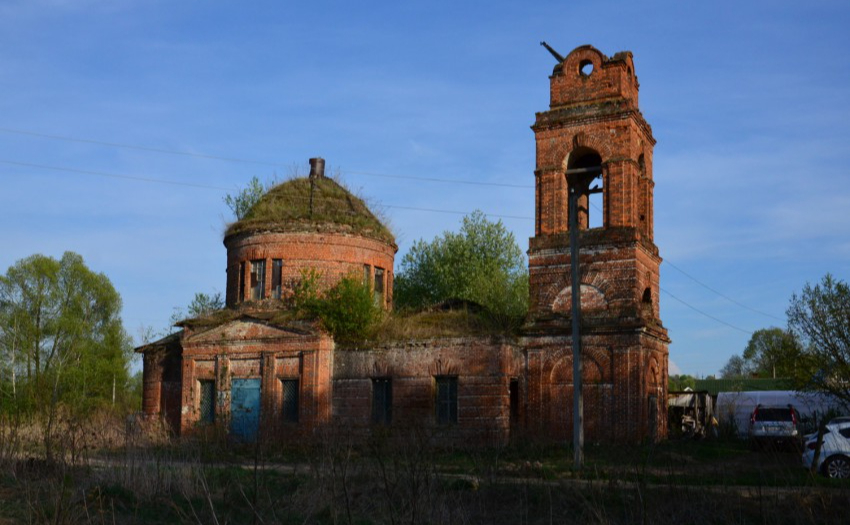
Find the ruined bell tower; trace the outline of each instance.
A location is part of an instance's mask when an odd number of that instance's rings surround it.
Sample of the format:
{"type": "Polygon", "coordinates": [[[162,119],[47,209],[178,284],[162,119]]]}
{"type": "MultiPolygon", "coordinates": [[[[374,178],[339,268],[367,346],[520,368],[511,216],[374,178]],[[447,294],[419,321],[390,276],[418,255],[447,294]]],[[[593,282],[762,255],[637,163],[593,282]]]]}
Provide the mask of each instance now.
{"type": "MultiPolygon", "coordinates": [[[[572,295],[568,197],[571,187],[582,191],[578,203],[582,360],[588,401],[585,412],[590,427],[604,434],[609,427],[615,438],[629,441],[662,437],[666,432],[666,388],[669,338],[659,316],[659,251],[653,240],[653,147],[656,141],[638,106],[639,87],[631,52],[620,52],[609,58],[588,44],[575,49],[564,58],[549,48],[558,61],[550,77],[550,109],[537,114],[533,127],[536,143],[535,198],[535,236],[531,239],[529,252],[531,333],[558,341],[565,360],[571,361],[569,346],[572,295]],[[593,402],[600,404],[595,414],[593,402]]],[[[566,370],[559,379],[552,371],[551,384],[563,383],[566,397],[572,397],[571,374],[566,370]]],[[[563,368],[555,357],[550,363],[551,369],[563,368]]]]}

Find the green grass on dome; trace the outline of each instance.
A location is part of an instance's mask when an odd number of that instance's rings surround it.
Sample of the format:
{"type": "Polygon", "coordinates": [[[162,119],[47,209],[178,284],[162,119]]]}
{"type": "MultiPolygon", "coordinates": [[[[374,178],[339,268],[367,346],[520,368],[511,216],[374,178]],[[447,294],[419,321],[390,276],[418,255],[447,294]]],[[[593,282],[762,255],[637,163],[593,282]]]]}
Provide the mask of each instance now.
{"type": "Polygon", "coordinates": [[[270,189],[242,219],[231,224],[226,230],[225,237],[245,232],[256,231],[309,231],[353,233],[394,244],[394,237],[387,227],[378,219],[363,201],[333,179],[325,177],[312,178],[301,177],[284,182],[270,189]]]}

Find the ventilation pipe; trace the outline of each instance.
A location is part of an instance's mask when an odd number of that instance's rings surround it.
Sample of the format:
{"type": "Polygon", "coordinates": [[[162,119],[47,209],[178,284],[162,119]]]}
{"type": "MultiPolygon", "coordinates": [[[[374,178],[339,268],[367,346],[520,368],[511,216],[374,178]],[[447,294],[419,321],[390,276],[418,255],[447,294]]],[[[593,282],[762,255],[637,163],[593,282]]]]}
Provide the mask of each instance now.
{"type": "Polygon", "coordinates": [[[320,178],[324,177],[325,164],[325,160],[319,156],[315,158],[310,158],[309,161],[311,167],[309,175],[309,178],[320,178]]]}

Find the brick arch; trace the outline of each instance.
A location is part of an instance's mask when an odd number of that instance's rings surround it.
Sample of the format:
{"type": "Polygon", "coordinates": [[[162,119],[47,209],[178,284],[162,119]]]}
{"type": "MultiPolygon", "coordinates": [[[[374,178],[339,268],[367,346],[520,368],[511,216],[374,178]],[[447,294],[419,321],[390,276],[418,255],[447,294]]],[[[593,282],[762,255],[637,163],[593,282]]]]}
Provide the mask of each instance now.
{"type": "Polygon", "coordinates": [[[650,354],[647,358],[645,368],[646,372],[645,383],[648,390],[655,390],[662,386],[661,381],[660,367],[657,359],[650,354]]]}
{"type": "Polygon", "coordinates": [[[573,145],[561,161],[561,168],[565,174],[569,164],[570,156],[573,152],[581,148],[592,149],[600,155],[603,165],[613,157],[612,147],[610,140],[601,138],[594,134],[590,134],[583,132],[577,132],[569,142],[573,145]]]}
{"type": "Polygon", "coordinates": [[[392,377],[394,374],[394,370],[392,366],[388,363],[382,360],[376,360],[373,364],[371,375],[371,377],[392,377]]]}
{"type": "Polygon", "coordinates": [[[460,375],[462,368],[455,360],[439,358],[429,366],[429,371],[430,375],[435,376],[456,375],[460,375]]]}
{"type": "MultiPolygon", "coordinates": [[[[604,293],[598,288],[589,284],[581,283],[580,287],[581,301],[581,312],[603,312],[608,310],[608,301],[604,293]]],[[[552,303],[551,308],[553,312],[562,313],[570,313],[572,306],[572,286],[567,286],[557,295],[552,303]]]]}
{"type": "MultiPolygon", "coordinates": [[[[608,292],[611,288],[610,283],[599,271],[582,268],[580,280],[581,284],[582,309],[589,311],[601,312],[608,310],[608,292]]],[[[547,298],[547,302],[553,312],[570,312],[572,297],[572,288],[570,284],[561,288],[561,285],[555,285],[558,289],[553,293],[552,288],[547,298]]]]}
{"type": "MultiPolygon", "coordinates": [[[[610,358],[604,350],[592,347],[582,348],[582,376],[583,384],[611,383],[610,362],[610,358]]],[[[563,358],[563,353],[560,358],[555,362],[550,371],[548,378],[548,385],[557,384],[561,383],[572,384],[573,380],[571,358],[569,365],[565,364],[567,360],[563,358]]]]}

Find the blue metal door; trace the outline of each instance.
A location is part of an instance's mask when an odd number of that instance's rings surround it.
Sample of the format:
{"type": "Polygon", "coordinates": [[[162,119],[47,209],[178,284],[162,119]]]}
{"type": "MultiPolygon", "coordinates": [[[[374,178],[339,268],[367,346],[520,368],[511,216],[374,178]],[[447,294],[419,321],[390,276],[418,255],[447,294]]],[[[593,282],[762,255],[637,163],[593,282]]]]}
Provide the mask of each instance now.
{"type": "Polygon", "coordinates": [[[232,379],[231,392],[231,418],[230,431],[232,437],[245,442],[255,442],[259,427],[260,405],[260,379],[232,379]]]}

